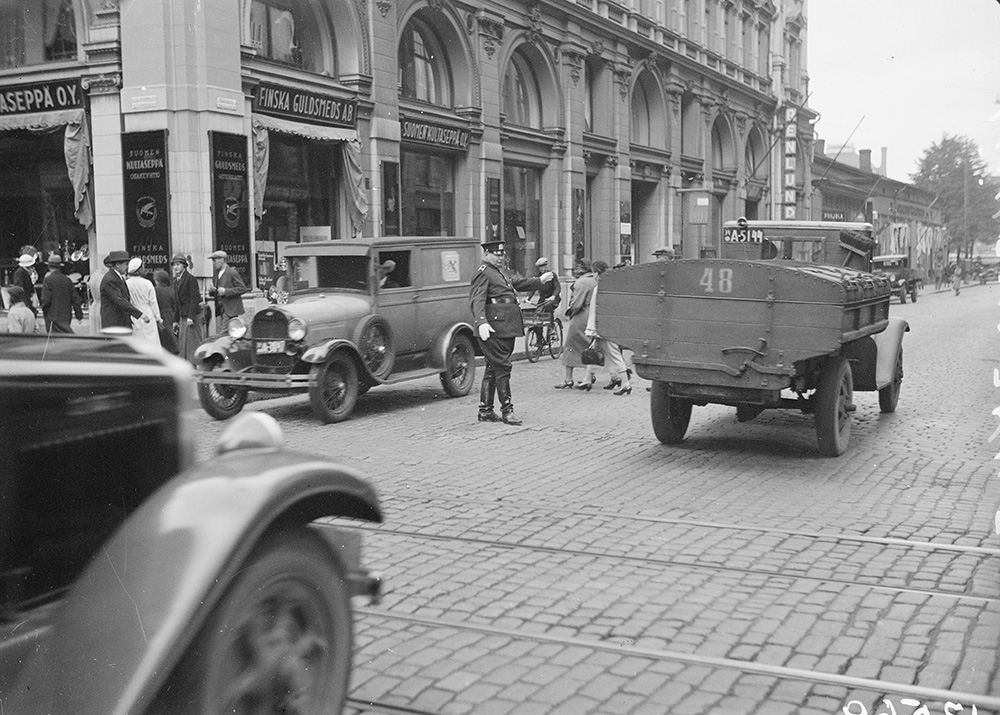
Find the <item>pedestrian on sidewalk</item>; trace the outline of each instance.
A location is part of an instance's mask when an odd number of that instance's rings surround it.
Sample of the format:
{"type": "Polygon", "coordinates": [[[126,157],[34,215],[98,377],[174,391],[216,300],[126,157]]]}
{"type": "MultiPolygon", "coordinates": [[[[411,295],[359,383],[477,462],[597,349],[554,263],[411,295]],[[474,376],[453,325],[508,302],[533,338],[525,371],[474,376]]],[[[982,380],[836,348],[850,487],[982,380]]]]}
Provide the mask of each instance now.
{"type": "Polygon", "coordinates": [[[132,331],[132,319],[136,318],[149,322],[150,318],[132,304],[128,285],[126,281],[129,256],[126,251],[119,250],[110,252],[103,263],[110,268],[101,280],[100,289],[100,300],[101,326],[102,330],[118,326],[132,331]]]}
{"type": "Polygon", "coordinates": [[[170,261],[173,273],[173,285],[177,301],[178,355],[194,364],[194,351],[203,341],[201,297],[196,278],[188,271],[189,265],[188,259],[183,254],[175,254],[170,261]]]}
{"type": "Polygon", "coordinates": [[[588,371],[583,382],[574,383],[573,376],[576,367],[586,367],[582,360],[582,353],[589,345],[591,341],[585,334],[593,291],[597,285],[597,278],[592,269],[590,261],[583,259],[578,259],[573,268],[573,274],[576,280],[571,288],[569,303],[565,315],[569,321],[566,329],[564,345],[560,360],[565,369],[564,381],[554,386],[558,389],[577,389],[589,391],[596,379],[592,373],[588,371]]]}
{"type": "Polygon", "coordinates": [[[171,285],[168,273],[162,269],[158,269],[153,273],[155,295],[161,318],[161,322],[158,325],[159,340],[162,347],[173,355],[178,355],[179,351],[175,334],[178,326],[177,315],[177,302],[175,292],[171,285]]]}
{"type": "Polygon", "coordinates": [[[160,348],[159,325],[162,321],[153,284],[146,278],[140,274],[143,266],[143,260],[135,256],[128,264],[128,277],[126,282],[132,304],[142,312],[142,317],[138,318],[133,316],[132,323],[133,334],[160,348]]]}
{"type": "Polygon", "coordinates": [[[243,301],[241,296],[248,291],[238,271],[234,268],[228,265],[228,255],[225,251],[219,250],[209,255],[213,265],[213,279],[209,289],[209,296],[215,299],[215,311],[217,322],[217,333],[222,334],[227,332],[228,326],[232,319],[245,313],[243,301]]]}
{"type": "Polygon", "coordinates": [[[38,282],[38,273],[35,266],[37,259],[36,254],[25,252],[22,248],[22,253],[18,259],[18,267],[11,276],[11,285],[22,287],[24,305],[37,315],[37,297],[35,291],[35,286],[38,282]]]}
{"type": "Polygon", "coordinates": [[[36,317],[34,311],[27,307],[24,301],[24,290],[19,286],[10,286],[7,291],[11,305],[7,315],[8,324],[7,329],[8,333],[37,333],[36,317]]]}
{"type": "MultiPolygon", "coordinates": [[[[632,387],[630,382],[631,372],[626,363],[622,349],[618,344],[603,338],[598,334],[596,327],[596,307],[598,299],[600,276],[607,271],[607,264],[602,261],[594,261],[593,268],[598,280],[598,285],[592,293],[585,335],[597,344],[604,354],[611,374],[609,383],[604,386],[604,390],[613,390],[613,394],[617,396],[631,395],[632,387]]],[[[593,376],[597,366],[587,365],[587,376],[593,376]]]]}
{"type": "Polygon", "coordinates": [[[43,279],[41,305],[47,333],[55,333],[74,334],[71,325],[74,315],[79,322],[83,320],[81,299],[72,280],[62,272],[62,258],[57,254],[51,254],[47,262],[50,269],[43,279]]]}
{"type": "Polygon", "coordinates": [[[955,294],[957,297],[960,293],[962,277],[962,270],[960,264],[956,264],[952,277],[952,286],[955,294]]]}
{"type": "Polygon", "coordinates": [[[483,262],[471,281],[470,290],[470,306],[477,332],[479,343],[486,362],[481,387],[478,421],[501,422],[512,425],[519,425],[523,423],[514,412],[510,383],[512,364],[511,360],[516,338],[523,335],[524,329],[516,291],[538,290],[555,277],[550,271],[537,278],[527,278],[508,274],[504,267],[506,257],[504,241],[489,241],[482,244],[484,253],[483,262]],[[501,417],[494,412],[494,396],[500,397],[501,417]]]}

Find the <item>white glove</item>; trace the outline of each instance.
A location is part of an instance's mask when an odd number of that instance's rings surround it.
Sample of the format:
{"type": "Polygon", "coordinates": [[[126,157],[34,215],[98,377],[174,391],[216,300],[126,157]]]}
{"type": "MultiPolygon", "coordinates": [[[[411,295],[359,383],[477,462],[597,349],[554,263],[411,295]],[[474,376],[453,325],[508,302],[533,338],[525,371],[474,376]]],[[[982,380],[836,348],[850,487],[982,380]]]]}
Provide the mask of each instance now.
{"type": "Polygon", "coordinates": [[[589,329],[585,329],[585,336],[589,338],[596,338],[597,334],[595,330],[589,329]]]}
{"type": "Polygon", "coordinates": [[[490,334],[494,332],[494,330],[490,324],[484,322],[478,326],[478,331],[480,339],[485,342],[489,339],[490,334]]]}
{"type": "Polygon", "coordinates": [[[540,281],[547,283],[552,281],[554,277],[554,272],[548,271],[540,276],[540,281]]]}

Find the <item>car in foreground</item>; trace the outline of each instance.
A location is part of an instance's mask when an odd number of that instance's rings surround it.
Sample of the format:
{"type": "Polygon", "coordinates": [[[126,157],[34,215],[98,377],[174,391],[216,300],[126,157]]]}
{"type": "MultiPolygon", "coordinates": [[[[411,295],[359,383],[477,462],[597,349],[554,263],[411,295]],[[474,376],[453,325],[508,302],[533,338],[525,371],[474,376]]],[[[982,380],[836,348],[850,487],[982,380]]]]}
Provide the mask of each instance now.
{"type": "Polygon", "coordinates": [[[244,414],[220,436],[215,457],[196,464],[193,459],[193,375],[189,364],[129,340],[109,337],[11,335],[0,338],[0,619],[0,712],[57,715],[254,712],[339,713],[348,690],[352,653],[352,596],[379,597],[381,580],[362,566],[360,534],[328,516],[376,522],[382,519],[378,494],[359,474],[328,460],[284,449],[278,423],[262,413],[244,414]]]}
{"type": "Polygon", "coordinates": [[[376,386],[438,375],[447,395],[458,398],[469,393],[474,383],[476,346],[468,300],[469,283],[480,262],[480,242],[474,238],[436,237],[387,237],[368,239],[309,242],[290,246],[285,250],[288,292],[278,303],[256,313],[250,321],[233,320],[227,334],[208,339],[196,351],[199,400],[206,411],[216,419],[225,420],[241,411],[251,390],[273,395],[306,390],[316,416],[324,423],[340,422],[351,416],[359,396],[376,386]]]}

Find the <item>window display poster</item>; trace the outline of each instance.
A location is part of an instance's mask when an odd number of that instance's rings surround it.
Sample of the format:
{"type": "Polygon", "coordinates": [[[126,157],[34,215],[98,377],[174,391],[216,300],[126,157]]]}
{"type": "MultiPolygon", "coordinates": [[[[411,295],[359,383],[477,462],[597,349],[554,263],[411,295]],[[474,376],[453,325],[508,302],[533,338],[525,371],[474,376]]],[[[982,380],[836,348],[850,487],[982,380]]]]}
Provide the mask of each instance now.
{"type": "Polygon", "coordinates": [[[224,250],[228,255],[227,263],[238,269],[248,286],[251,280],[251,252],[250,247],[251,235],[249,218],[247,140],[246,136],[217,132],[210,132],[212,171],[214,250],[224,250]]]}
{"type": "Polygon", "coordinates": [[[384,221],[384,236],[400,236],[399,197],[400,193],[399,186],[399,166],[397,162],[382,162],[383,211],[384,221]]]}
{"type": "Polygon", "coordinates": [[[499,240],[500,236],[501,209],[500,194],[500,178],[487,178],[488,219],[489,223],[488,228],[488,239],[494,241],[499,240]]]}
{"type": "Polygon", "coordinates": [[[125,247],[130,256],[142,258],[146,272],[160,268],[169,270],[170,246],[166,130],[148,132],[126,133],[122,135],[123,183],[123,194],[125,221],[125,247]]]}

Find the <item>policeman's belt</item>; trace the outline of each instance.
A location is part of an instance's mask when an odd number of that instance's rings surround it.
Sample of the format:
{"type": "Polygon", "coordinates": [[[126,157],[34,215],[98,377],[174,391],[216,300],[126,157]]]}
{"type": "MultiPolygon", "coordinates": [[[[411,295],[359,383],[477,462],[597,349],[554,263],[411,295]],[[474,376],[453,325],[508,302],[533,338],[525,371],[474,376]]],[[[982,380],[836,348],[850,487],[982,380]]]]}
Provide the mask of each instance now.
{"type": "Polygon", "coordinates": [[[489,304],[513,304],[517,302],[516,299],[502,297],[500,298],[493,298],[489,299],[489,304]]]}

